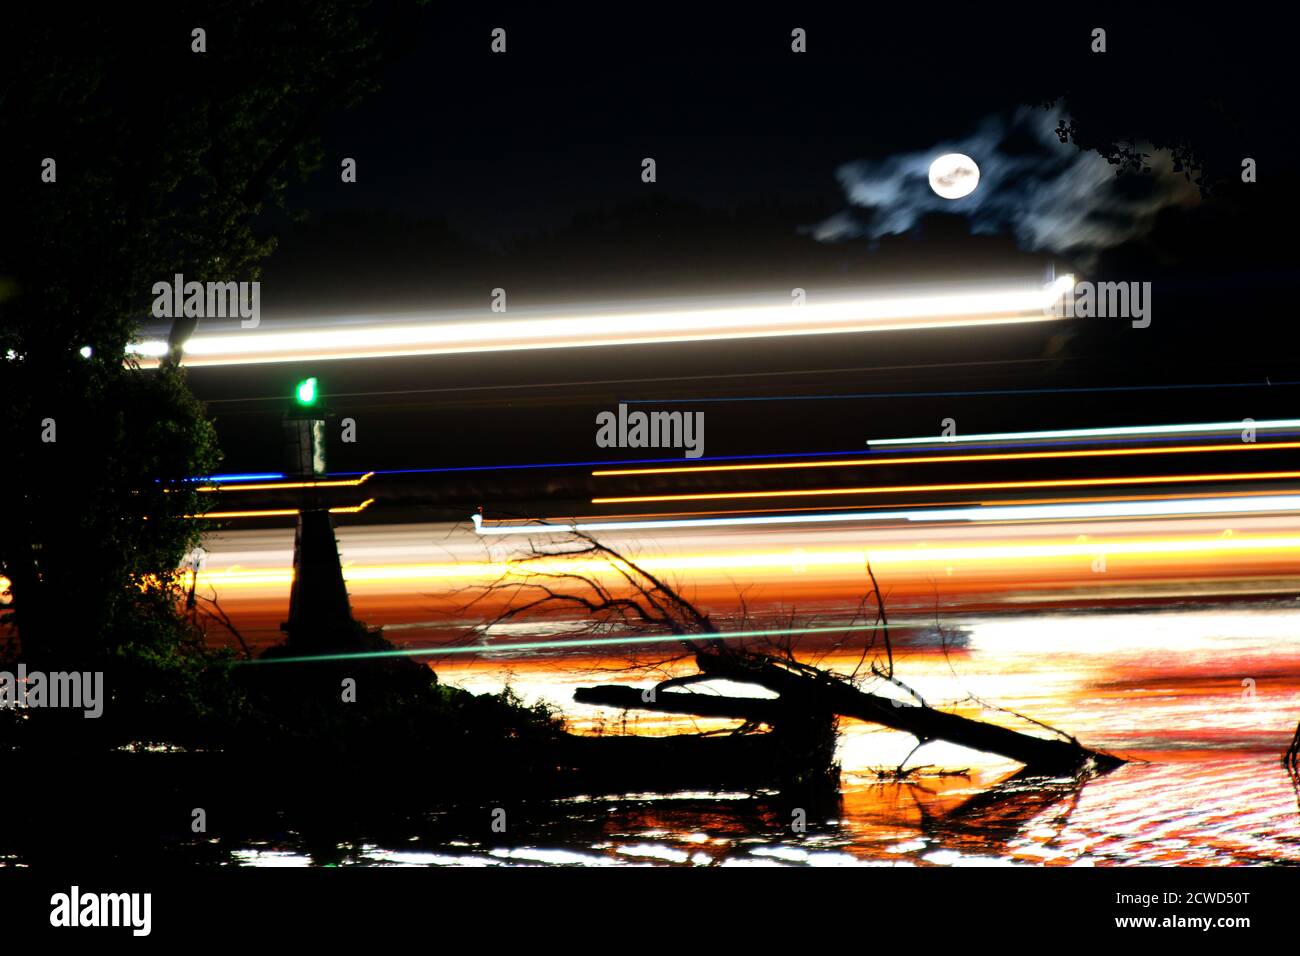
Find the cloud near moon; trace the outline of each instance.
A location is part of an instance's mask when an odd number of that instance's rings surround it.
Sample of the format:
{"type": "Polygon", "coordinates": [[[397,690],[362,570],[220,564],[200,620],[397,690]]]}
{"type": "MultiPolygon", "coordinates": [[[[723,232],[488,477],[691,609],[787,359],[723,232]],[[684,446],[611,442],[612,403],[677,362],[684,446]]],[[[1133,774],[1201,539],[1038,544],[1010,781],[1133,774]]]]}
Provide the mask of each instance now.
{"type": "Polygon", "coordinates": [[[842,165],[836,172],[850,206],[813,227],[809,232],[824,242],[866,237],[873,240],[910,231],[927,212],[943,212],[968,216],[973,234],[1012,233],[1021,249],[1059,253],[1096,252],[1148,234],[1160,209],[1173,205],[1194,205],[1201,200],[1196,187],[1174,172],[1168,155],[1151,152],[1151,174],[1120,181],[1104,157],[1060,142],[1054,131],[1062,112],[1022,107],[1013,114],[987,116],[969,136],[924,150],[875,160],[859,160],[842,165]],[[931,187],[930,169],[936,155],[980,156],[977,189],[955,204],[931,187]]]}

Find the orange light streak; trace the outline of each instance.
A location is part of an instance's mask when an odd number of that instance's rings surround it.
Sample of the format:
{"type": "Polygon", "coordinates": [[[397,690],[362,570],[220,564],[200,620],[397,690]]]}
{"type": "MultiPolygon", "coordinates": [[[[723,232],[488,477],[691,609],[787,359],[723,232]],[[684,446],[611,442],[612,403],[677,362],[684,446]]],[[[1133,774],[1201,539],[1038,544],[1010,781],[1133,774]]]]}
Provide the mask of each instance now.
{"type": "Polygon", "coordinates": [[[773,498],[895,493],[921,493],[935,491],[979,491],[1011,489],[1094,486],[1116,486],[1150,484],[1251,480],[1288,480],[1300,478],[1300,470],[1274,472],[1224,473],[1171,476],[1137,476],[1114,478],[1099,478],[938,484],[743,492],[703,493],[667,495],[602,497],[592,499],[593,504],[773,498]]]}

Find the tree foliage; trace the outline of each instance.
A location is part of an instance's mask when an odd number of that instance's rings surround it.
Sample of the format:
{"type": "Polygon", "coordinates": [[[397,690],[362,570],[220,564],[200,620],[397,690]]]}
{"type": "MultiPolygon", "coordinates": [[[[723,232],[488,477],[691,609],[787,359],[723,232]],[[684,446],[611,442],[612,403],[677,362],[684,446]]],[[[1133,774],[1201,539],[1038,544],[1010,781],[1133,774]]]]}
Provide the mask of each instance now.
{"type": "MultiPolygon", "coordinates": [[[[327,112],[349,106],[375,85],[383,58],[373,14],[363,2],[177,3],[136,18],[108,6],[71,22],[53,16],[27,29],[11,21],[0,34],[0,180],[4,191],[0,249],[0,446],[6,453],[0,476],[0,573],[9,581],[9,612],[26,660],[82,660],[120,647],[178,639],[175,568],[196,539],[201,498],[189,478],[212,472],[219,460],[212,425],[178,369],[140,370],[127,351],[152,301],[151,286],[179,274],[196,281],[252,281],[274,246],[274,215],[285,208],[288,185],[318,167],[321,156],[316,135],[327,112]],[[205,52],[195,52],[195,28],[204,29],[205,52]]],[[[192,322],[172,329],[174,342],[192,332],[192,322]]]]}

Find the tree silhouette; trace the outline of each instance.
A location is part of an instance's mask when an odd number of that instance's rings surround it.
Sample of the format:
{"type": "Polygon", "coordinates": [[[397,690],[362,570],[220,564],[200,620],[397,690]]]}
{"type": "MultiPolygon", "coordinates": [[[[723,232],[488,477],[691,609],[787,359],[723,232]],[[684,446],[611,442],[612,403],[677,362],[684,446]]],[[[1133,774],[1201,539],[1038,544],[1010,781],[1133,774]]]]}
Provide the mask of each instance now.
{"type": "MultiPolygon", "coordinates": [[[[210,473],[218,461],[213,429],[173,360],[157,371],[140,370],[127,350],[152,300],[152,286],[179,273],[195,281],[256,280],[260,261],[274,248],[270,212],[285,209],[286,187],[320,163],[315,134],[326,112],[349,106],[373,86],[387,51],[376,36],[400,34],[401,6],[380,22],[360,2],[328,2],[267,5],[179,3],[137,21],[107,9],[72,22],[49,18],[31,29],[0,30],[0,180],[6,189],[0,246],[0,445],[7,455],[0,486],[6,517],[0,524],[0,573],[9,581],[9,612],[27,662],[80,661],[135,643],[176,642],[176,568],[198,534],[191,515],[203,506],[189,477],[210,473]],[[195,51],[197,26],[205,30],[206,51],[195,51]]],[[[192,332],[192,322],[172,329],[173,346],[192,332]]]]}

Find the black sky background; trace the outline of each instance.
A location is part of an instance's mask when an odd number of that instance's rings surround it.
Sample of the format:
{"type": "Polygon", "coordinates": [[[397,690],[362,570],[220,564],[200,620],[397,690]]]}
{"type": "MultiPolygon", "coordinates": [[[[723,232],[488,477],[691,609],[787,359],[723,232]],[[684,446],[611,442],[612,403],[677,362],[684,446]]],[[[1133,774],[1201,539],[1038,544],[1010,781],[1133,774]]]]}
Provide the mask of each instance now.
{"type": "Polygon", "coordinates": [[[400,43],[381,90],[359,108],[335,115],[325,132],[326,156],[355,155],[364,165],[356,187],[339,190],[336,175],[318,177],[300,194],[306,206],[319,211],[369,208],[446,217],[461,231],[500,242],[536,228],[564,225],[574,211],[645,198],[638,163],[645,154],[661,159],[660,192],[723,208],[758,199],[839,203],[834,171],[841,162],[923,148],[966,131],[986,114],[1072,92],[1103,97],[1154,132],[1182,105],[1199,112],[1206,97],[1228,100],[1243,141],[1224,145],[1265,154],[1293,139],[1286,115],[1285,67],[1267,24],[1242,17],[1213,22],[1126,7],[1016,14],[1011,6],[960,15],[957,5],[820,12],[798,5],[719,13],[670,5],[652,10],[594,14],[577,7],[486,10],[467,15],[444,8],[429,9],[400,43]],[[489,32],[496,25],[508,29],[510,49],[503,56],[489,52],[489,32]],[[1108,28],[1109,51],[1093,55],[1088,47],[1093,26],[1108,28]],[[808,29],[809,53],[790,53],[790,29],[808,29]]]}
{"type": "MultiPolygon", "coordinates": [[[[1071,256],[1021,249],[1012,235],[974,235],[964,215],[932,213],[902,236],[820,242],[809,228],[850,207],[835,173],[845,163],[921,150],[969,134],[982,119],[1063,95],[1105,129],[1142,136],[1185,135],[1210,160],[1231,169],[1247,154],[1259,162],[1259,184],[1228,183],[1196,209],[1165,209],[1148,236],[1101,254],[1090,277],[1155,282],[1155,322],[1146,331],[1099,319],[1050,329],[803,339],[192,371],[191,382],[217,415],[231,470],[266,468],[276,459],[281,398],[297,375],[320,374],[339,414],[361,415],[366,441],[332,450],[334,470],[591,459],[593,414],[622,400],[710,399],[709,455],[852,449],[872,434],[924,434],[950,413],[969,431],[1286,415],[1293,404],[1298,373],[1291,356],[1296,164],[1284,30],[1266,14],[1206,19],[1171,9],[914,6],[867,9],[632,7],[618,9],[430,6],[386,41],[395,56],[379,91],[354,109],[331,116],[323,130],[324,168],[290,195],[304,222],[266,217],[281,243],[263,271],[263,311],[272,320],[384,309],[486,309],[491,288],[506,287],[512,311],[545,304],[857,286],[1072,269],[1071,256]],[[752,404],[736,397],[1113,387],[1257,381],[1262,389],[940,397],[752,404]],[[1108,29],[1108,53],[1088,51],[1094,26],[1108,29]],[[339,161],[357,159],[358,183],[339,182],[339,161]],[[790,30],[808,30],[808,54],[790,52],[790,30]],[[507,29],[508,53],[490,53],[490,30],[507,29]],[[658,183],[640,181],[644,156],[657,159],[658,183]]],[[[463,479],[452,509],[492,495],[481,477],[463,479]]]]}
{"type": "MultiPolygon", "coordinates": [[[[269,315],[345,310],[384,301],[415,307],[479,306],[489,288],[507,285],[518,305],[612,295],[744,290],[766,276],[775,288],[809,271],[849,284],[886,274],[1033,272],[1013,243],[970,236],[966,219],[942,216],[881,249],[859,241],[817,242],[807,231],[849,205],[835,172],[845,163],[924,149],[970,133],[983,118],[1064,95],[1121,129],[1143,136],[1178,127],[1180,111],[1199,121],[1209,101],[1224,101],[1226,121],[1195,144],[1208,155],[1254,156],[1266,172],[1253,192],[1227,189],[1227,206],[1198,210],[1195,223],[1170,222],[1151,248],[1118,249],[1105,264],[1114,272],[1168,265],[1213,236],[1221,274],[1288,270],[1270,235],[1292,211],[1293,130],[1286,118],[1284,72],[1269,30],[1232,19],[1210,24],[1162,13],[1077,11],[956,13],[957,7],[826,12],[795,6],[719,13],[686,8],[594,13],[581,8],[457,10],[430,6],[398,37],[387,37],[395,58],[379,91],[357,108],[331,116],[323,133],[324,167],[292,196],[308,222],[296,225],[267,217],[282,244],[265,268],[264,303],[269,315]],[[1109,50],[1100,56],[1087,50],[1093,25],[1107,26],[1109,50]],[[358,160],[359,182],[339,183],[338,164],[345,155],[358,160]],[[790,53],[790,28],[808,29],[809,53],[790,53]],[[658,183],[640,182],[640,160],[649,155],[658,161],[658,183]],[[508,53],[488,51],[493,26],[508,29],[508,53]]],[[[1187,136],[1206,132],[1189,120],[1187,136]]]]}

